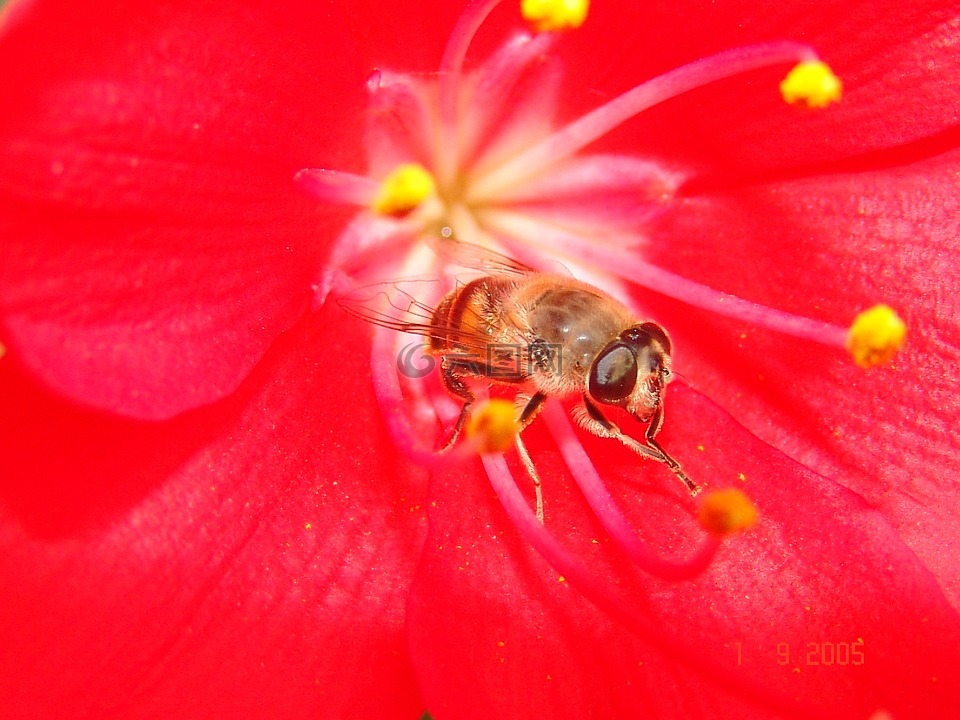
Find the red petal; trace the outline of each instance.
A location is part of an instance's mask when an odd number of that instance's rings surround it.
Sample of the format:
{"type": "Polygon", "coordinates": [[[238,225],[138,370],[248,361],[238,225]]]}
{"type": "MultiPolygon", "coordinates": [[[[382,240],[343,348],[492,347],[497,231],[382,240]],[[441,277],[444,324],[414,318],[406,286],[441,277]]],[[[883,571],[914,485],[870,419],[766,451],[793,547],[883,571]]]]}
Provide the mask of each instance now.
{"type": "MultiPolygon", "coordinates": [[[[366,62],[379,69],[400,72],[436,72],[449,36],[464,8],[464,4],[428,0],[417,2],[382,3],[377,0],[352,0],[340,3],[340,10],[350,34],[366,62]]],[[[469,59],[483,59],[502,43],[504,27],[517,28],[518,10],[505,7],[492,13],[482,28],[476,44],[471,46],[469,59]]]]}
{"type": "MultiPolygon", "coordinates": [[[[866,717],[883,708],[895,717],[934,717],[957,704],[960,621],[927,571],[882,517],[856,496],[811,473],[754,438],[705,398],[681,387],[669,392],[670,418],[661,438],[695,478],[713,485],[740,485],[755,501],[761,516],[756,530],[727,539],[712,567],[695,581],[675,583],[655,579],[629,567],[611,547],[564,476],[544,433],[532,427],[529,444],[544,480],[547,526],[626,602],[627,625],[616,624],[601,608],[586,601],[557,567],[552,570],[509,525],[485,481],[468,472],[437,478],[432,487],[431,530],[412,594],[409,619],[414,660],[430,707],[438,718],[657,717],[866,717]]],[[[647,540],[669,554],[688,551],[698,534],[671,498],[674,478],[661,466],[638,467],[622,449],[598,440],[587,444],[647,540]]],[[[598,597],[601,607],[612,608],[609,597],[598,597]]]]}
{"type": "Polygon", "coordinates": [[[142,424],[72,407],[34,387],[6,364],[0,378],[5,404],[0,435],[5,468],[0,485],[0,577],[4,599],[0,623],[0,699],[7,717],[306,718],[359,716],[410,720],[423,710],[404,645],[404,603],[426,525],[418,509],[423,489],[420,472],[398,459],[380,428],[369,382],[361,371],[368,359],[367,340],[345,341],[330,323],[330,312],[286,334],[231,399],[162,424],[142,424]]]}
{"type": "Polygon", "coordinates": [[[866,172],[800,179],[690,197],[656,234],[660,241],[649,246],[653,261],[705,283],[775,307],[842,324],[849,323],[856,312],[881,301],[895,306],[909,325],[907,345],[891,367],[863,373],[840,351],[754,329],[653,297],[647,306],[675,337],[677,369],[759,435],[807,465],[855,490],[880,507],[939,579],[955,606],[960,607],[960,561],[953,548],[959,523],[960,492],[953,478],[960,476],[960,462],[952,432],[958,409],[952,369],[960,359],[960,303],[952,289],[960,285],[960,252],[957,247],[960,186],[956,174],[960,152],[907,164],[895,163],[866,172]]]}
{"type": "Polygon", "coordinates": [[[4,238],[0,274],[3,342],[48,386],[86,403],[143,418],[161,418],[215,400],[235,388],[278,334],[293,323],[306,306],[325,251],[337,225],[294,186],[293,176],[300,168],[344,159],[341,148],[360,154],[352,136],[363,89],[361,73],[341,20],[313,2],[285,5],[282,13],[269,3],[232,14],[181,3],[126,6],[38,2],[5,29],[0,46],[0,62],[21,69],[0,82],[6,110],[0,122],[0,229],[4,238]]]}

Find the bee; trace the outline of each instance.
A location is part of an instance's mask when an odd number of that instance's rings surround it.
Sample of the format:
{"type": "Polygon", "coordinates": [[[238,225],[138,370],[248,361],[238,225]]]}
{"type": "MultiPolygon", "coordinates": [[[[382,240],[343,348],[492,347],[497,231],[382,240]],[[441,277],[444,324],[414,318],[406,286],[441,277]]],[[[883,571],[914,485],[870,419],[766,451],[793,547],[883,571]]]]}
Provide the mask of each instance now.
{"type": "Polygon", "coordinates": [[[445,294],[435,307],[424,304],[397,282],[367,287],[340,299],[339,304],[351,314],[378,325],[427,338],[427,352],[439,360],[441,382],[448,392],[463,403],[457,420],[440,453],[455,445],[476,401],[476,383],[517,387],[518,429],[515,444],[522,461],[536,488],[537,519],[544,520],[540,478],[519,435],[537,416],[547,398],[580,395],[574,414],[581,428],[594,435],[617,440],[641,457],[664,463],[694,496],[700,489],[656,440],[664,422],[663,391],[671,379],[672,342],[662,325],[638,318],[629,308],[599,288],[566,275],[540,272],[504,255],[445,236],[432,242],[435,252],[450,262],[482,273],[445,294]],[[625,433],[604,411],[618,407],[645,427],[642,441],[625,433]]]}

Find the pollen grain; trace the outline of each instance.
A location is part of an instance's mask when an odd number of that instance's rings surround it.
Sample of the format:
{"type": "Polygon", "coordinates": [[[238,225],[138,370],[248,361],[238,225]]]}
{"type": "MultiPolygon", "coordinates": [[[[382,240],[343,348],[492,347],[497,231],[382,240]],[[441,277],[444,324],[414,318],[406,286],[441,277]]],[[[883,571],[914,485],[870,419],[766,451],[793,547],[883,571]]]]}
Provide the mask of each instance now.
{"type": "Polygon", "coordinates": [[[842,83],[827,64],[818,60],[809,60],[797,64],[780,84],[780,90],[784,100],[790,104],[803,104],[811,108],[823,108],[840,100],[842,93],[842,83]]]}
{"type": "Polygon", "coordinates": [[[415,209],[427,198],[436,193],[436,185],[432,175],[421,165],[414,163],[398,165],[382,182],[379,191],[371,206],[372,211],[382,215],[403,215],[415,209]]]}
{"type": "Polygon", "coordinates": [[[710,492],[702,501],[699,511],[699,522],[703,528],[718,534],[728,534],[748,529],[756,523],[757,515],[756,508],[748,496],[742,491],[736,488],[728,488],[710,492]]]}
{"type": "Polygon", "coordinates": [[[884,304],[879,304],[858,314],[848,332],[846,346],[857,365],[866,369],[872,368],[889,362],[901,347],[906,337],[906,325],[892,308],[884,304]]]}
{"type": "Polygon", "coordinates": [[[504,452],[514,446],[519,427],[513,402],[500,398],[495,398],[477,405],[471,412],[464,429],[466,436],[480,453],[504,452]]]}
{"type": "Polygon", "coordinates": [[[589,7],[589,0],[521,0],[521,13],[525,20],[533,26],[538,32],[559,31],[579,28],[587,18],[589,7]]]}

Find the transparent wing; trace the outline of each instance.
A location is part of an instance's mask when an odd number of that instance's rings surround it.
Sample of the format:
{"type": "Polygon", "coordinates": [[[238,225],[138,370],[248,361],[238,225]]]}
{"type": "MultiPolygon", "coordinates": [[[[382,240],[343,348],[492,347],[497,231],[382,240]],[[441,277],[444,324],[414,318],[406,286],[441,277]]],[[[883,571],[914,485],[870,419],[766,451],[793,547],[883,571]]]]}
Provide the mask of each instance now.
{"type": "Polygon", "coordinates": [[[438,303],[444,295],[439,278],[408,278],[369,285],[360,287],[337,299],[339,306],[352,315],[368,322],[395,330],[430,336],[435,306],[429,302],[438,303]],[[430,298],[426,302],[419,298],[430,298]]]}
{"type": "Polygon", "coordinates": [[[457,355],[468,354],[485,355],[490,338],[469,331],[466,327],[452,328],[435,320],[435,308],[444,299],[443,282],[435,277],[396,280],[360,287],[337,300],[338,304],[348,313],[365,321],[401,332],[419,335],[438,342],[440,347],[447,348],[452,344],[456,346],[443,354],[457,355]],[[455,342],[450,341],[455,335],[455,342]]]}
{"type": "Polygon", "coordinates": [[[536,270],[508,256],[480,246],[460,241],[450,237],[439,236],[430,239],[428,243],[437,255],[451,263],[462,267],[480,271],[485,274],[492,275],[511,275],[524,276],[536,272],[536,270]]]}

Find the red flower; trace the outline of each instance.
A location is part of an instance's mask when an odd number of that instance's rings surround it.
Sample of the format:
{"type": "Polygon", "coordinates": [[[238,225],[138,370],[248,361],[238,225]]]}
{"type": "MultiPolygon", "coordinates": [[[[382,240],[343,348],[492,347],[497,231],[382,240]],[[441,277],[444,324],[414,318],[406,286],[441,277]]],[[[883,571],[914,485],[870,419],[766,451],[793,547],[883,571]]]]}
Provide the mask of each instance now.
{"type": "MultiPolygon", "coordinates": [[[[674,335],[676,367],[690,382],[671,385],[663,439],[694,477],[718,486],[741,484],[761,513],[756,530],[724,542],[706,569],[683,581],[660,579],[624,556],[569,481],[558,448],[575,453],[554,407],[525,433],[546,486],[547,530],[523,524],[505,488],[507,515],[473,462],[429,474],[402,458],[385,430],[369,381],[369,332],[331,304],[309,310],[322,269],[351,213],[314,202],[293,185],[298,170],[321,167],[364,173],[365,80],[373,67],[423,73],[434,70],[460,8],[277,7],[91,7],[49,2],[10,5],[0,29],[6,111],[0,121],[0,313],[3,473],[0,477],[0,575],[4,582],[0,637],[0,700],[11,715],[415,717],[426,706],[438,717],[871,715],[932,716],[956,704],[960,589],[955,549],[958,461],[950,431],[958,410],[950,380],[957,357],[957,198],[955,11],[941,4],[832,4],[807,17],[805,7],[696,3],[668,8],[598,6],[587,25],[549,50],[565,64],[560,120],[570,120],[643,79],[727,48],[799,36],[833,64],[849,90],[842,105],[814,115],[786,107],[767,91],[779,78],[760,72],[696,90],[639,115],[589,148],[649,160],[683,178],[665,211],[643,220],[643,260],[683,277],[790,312],[840,324],[879,299],[899,307],[911,328],[910,342],[892,369],[863,373],[832,348],[746,325],[643,290],[629,292],[674,335]]],[[[664,558],[690,558],[701,536],[660,465],[645,467],[600,440],[584,442],[608,488],[647,542],[664,558]]],[[[500,8],[482,29],[468,57],[478,65],[519,25],[514,11],[500,8]]]]}

